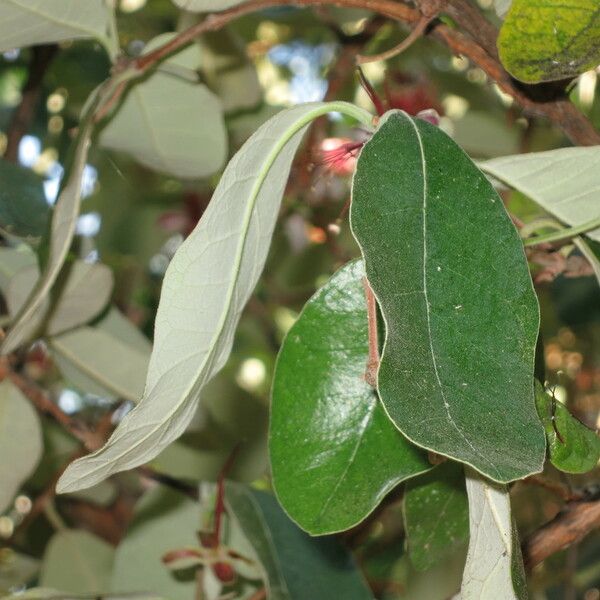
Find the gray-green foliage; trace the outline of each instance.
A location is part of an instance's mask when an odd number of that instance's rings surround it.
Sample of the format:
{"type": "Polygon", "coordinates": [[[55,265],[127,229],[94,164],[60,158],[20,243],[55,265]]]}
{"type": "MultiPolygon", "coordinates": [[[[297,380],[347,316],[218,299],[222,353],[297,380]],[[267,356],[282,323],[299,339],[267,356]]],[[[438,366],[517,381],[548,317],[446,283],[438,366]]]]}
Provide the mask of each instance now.
{"type": "MultiPolygon", "coordinates": [[[[577,226],[600,217],[600,197],[598,193],[598,166],[600,159],[600,147],[575,147],[496,158],[480,163],[480,168],[494,178],[528,196],[548,212],[569,226],[577,226]]],[[[593,239],[600,242],[600,228],[586,234],[593,239]]]]}
{"type": "Polygon", "coordinates": [[[210,12],[224,10],[242,3],[244,0],[172,0],[178,7],[191,12],[210,12]]]}
{"type": "Polygon", "coordinates": [[[111,545],[85,530],[63,530],[57,532],[52,538],[46,547],[40,577],[40,582],[43,587],[56,589],[71,593],[91,593],[102,594],[108,590],[114,557],[114,549],[111,545]]]}
{"type": "Polygon", "coordinates": [[[79,212],[81,197],[81,181],[88,154],[93,127],[93,111],[102,96],[98,90],[93,95],[79,130],[73,153],[72,162],[69,166],[51,218],[50,227],[44,249],[44,259],[40,277],[32,291],[15,316],[10,329],[0,347],[0,353],[5,354],[14,350],[25,341],[30,333],[30,323],[45,302],[50,290],[58,278],[71,245],[79,212]]]}
{"type": "Polygon", "coordinates": [[[66,40],[96,37],[114,53],[116,42],[110,30],[111,9],[105,0],[85,0],[83,6],[80,0],[11,0],[0,3],[0,52],[19,47],[66,40]]]}
{"type": "Polygon", "coordinates": [[[143,393],[151,348],[150,342],[123,314],[113,307],[102,319],[95,323],[81,327],[50,337],[49,346],[54,359],[66,380],[81,391],[101,396],[121,398],[134,402],[138,402],[143,393]]]}
{"type": "Polygon", "coordinates": [[[8,508],[23,482],[32,474],[40,459],[43,451],[41,426],[35,409],[30,402],[15,385],[6,380],[0,383],[0,457],[0,515],[8,508]]]}
{"type": "MultiPolygon", "coordinates": [[[[24,339],[32,337],[37,331],[42,330],[48,336],[56,335],[79,326],[95,318],[105,307],[112,293],[113,281],[112,271],[106,265],[83,262],[79,260],[65,266],[63,279],[53,289],[54,297],[43,302],[35,313],[31,315],[23,331],[24,339]]],[[[10,281],[6,294],[6,300],[10,316],[15,318],[33,291],[39,279],[39,269],[36,264],[17,271],[10,281]]]]}
{"type": "Polygon", "coordinates": [[[460,600],[480,600],[484,598],[494,598],[500,600],[524,600],[528,597],[518,539],[512,519],[508,488],[485,479],[470,469],[466,469],[466,485],[469,503],[470,543],[462,582],[460,600]]]}
{"type": "MultiPolygon", "coordinates": [[[[198,178],[210,175],[222,167],[227,155],[227,138],[220,101],[205,85],[198,82],[197,70],[201,67],[201,53],[198,45],[192,45],[171,57],[146,79],[131,87],[122,104],[100,134],[99,141],[102,146],[129,153],[145,166],[167,174],[183,178],[198,178]]],[[[145,51],[149,52],[172,38],[173,34],[163,34],[147,44],[145,51]]]]}
{"type": "Polygon", "coordinates": [[[367,123],[371,120],[367,113],[344,103],[315,103],[284,110],[258,130],[230,162],[200,223],[177,251],[165,276],[155,326],[154,346],[149,366],[144,396],[137,406],[127,415],[102,449],[73,463],[59,480],[58,489],[64,492],[91,486],[114,473],[144,463],[158,455],[167,445],[182,434],[195,412],[202,387],[224,364],[229,355],[240,314],[255,286],[265,262],[280,203],[293,157],[308,123],[318,116],[333,110],[343,110],[367,123]],[[202,309],[198,310],[198,297],[203,297],[202,309]]]}
{"type": "Polygon", "coordinates": [[[170,600],[187,600],[194,595],[195,579],[179,578],[162,565],[162,556],[167,552],[179,548],[196,546],[198,542],[195,532],[200,526],[200,516],[198,504],[184,495],[164,487],[159,487],[146,493],[136,506],[133,519],[115,555],[114,567],[109,588],[116,592],[152,592],[170,600]]]}

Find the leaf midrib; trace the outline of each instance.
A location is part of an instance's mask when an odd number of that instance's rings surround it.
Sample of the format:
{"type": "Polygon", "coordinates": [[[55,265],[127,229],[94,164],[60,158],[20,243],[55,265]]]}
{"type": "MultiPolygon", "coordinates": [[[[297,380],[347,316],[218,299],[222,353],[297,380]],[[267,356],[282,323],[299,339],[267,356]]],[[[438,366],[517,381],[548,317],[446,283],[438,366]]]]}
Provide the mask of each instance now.
{"type": "Polygon", "coordinates": [[[496,466],[489,459],[476,449],[476,448],[456,423],[450,411],[450,405],[447,400],[440,377],[435,353],[433,345],[433,337],[431,325],[431,307],[429,299],[427,277],[427,262],[428,258],[427,245],[427,196],[428,192],[427,181],[427,164],[423,142],[420,132],[415,122],[411,117],[406,116],[414,130],[419,146],[420,152],[423,186],[422,211],[422,216],[423,256],[422,260],[423,280],[423,294],[426,308],[427,326],[427,335],[435,377],[449,422],[474,453],[488,463],[493,469],[499,477],[501,476],[496,466]]]}

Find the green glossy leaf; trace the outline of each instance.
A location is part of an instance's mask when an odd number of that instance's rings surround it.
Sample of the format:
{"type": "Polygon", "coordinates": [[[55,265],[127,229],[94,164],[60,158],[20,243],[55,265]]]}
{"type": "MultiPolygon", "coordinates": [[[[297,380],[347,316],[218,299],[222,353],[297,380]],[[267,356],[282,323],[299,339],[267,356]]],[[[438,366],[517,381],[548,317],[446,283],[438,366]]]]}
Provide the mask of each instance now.
{"type": "Polygon", "coordinates": [[[58,489],[64,492],[91,486],[114,473],[137,466],[154,458],[171,442],[181,435],[196,411],[201,390],[205,383],[222,368],[229,355],[240,315],[257,282],[264,264],[292,160],[306,127],[314,118],[333,110],[345,111],[366,123],[371,119],[368,113],[344,103],[299,105],[283,111],[259,129],[230,162],[202,219],[174,256],[165,276],[155,324],[155,340],[143,399],[121,422],[105,446],[98,451],[72,463],[60,479],[58,489]]]}
{"type": "Polygon", "coordinates": [[[23,483],[34,471],[41,457],[43,449],[41,428],[38,416],[30,401],[9,380],[4,380],[0,385],[0,458],[0,515],[7,509],[23,483]]]}
{"type": "Polygon", "coordinates": [[[503,65],[516,78],[529,83],[535,83],[572,77],[597,66],[600,62],[600,9],[597,0],[572,0],[566,3],[562,0],[542,0],[535,2],[528,0],[513,0],[498,37],[498,48],[503,65]]]}
{"type": "Polygon", "coordinates": [[[471,470],[466,469],[466,485],[469,503],[470,543],[462,583],[460,600],[481,600],[485,598],[508,600],[526,600],[527,590],[517,533],[511,516],[510,497],[506,486],[492,483],[471,470]]]}
{"type": "Polygon", "coordinates": [[[70,593],[100,593],[108,590],[114,557],[114,549],[106,542],[85,530],[64,530],[56,533],[49,542],[44,553],[40,579],[41,586],[63,590],[70,593]]]}
{"type": "Polygon", "coordinates": [[[387,493],[400,482],[432,468],[425,454],[407,441],[386,416],[375,390],[364,379],[368,356],[367,312],[363,282],[364,268],[361,260],[344,266],[310,299],[284,341],[278,359],[273,385],[269,444],[274,488],[283,507],[298,524],[313,535],[345,530],[357,524],[373,511],[387,493]]]}
{"type": "Polygon", "coordinates": [[[165,487],[157,487],[146,492],[136,506],[133,518],[123,539],[117,548],[110,588],[115,592],[150,592],[172,600],[189,600],[194,597],[196,586],[194,574],[189,577],[178,577],[162,563],[162,555],[174,549],[199,546],[196,534],[200,525],[200,513],[198,503],[180,493],[165,487]]]}
{"type": "Polygon", "coordinates": [[[74,148],[72,162],[67,170],[62,188],[55,204],[51,220],[44,264],[40,278],[26,301],[21,307],[0,347],[0,353],[5,354],[12,351],[25,341],[29,332],[30,321],[40,309],[57,279],[67,255],[74,235],[81,199],[81,179],[87,158],[93,126],[93,111],[102,94],[97,90],[93,95],[85,116],[80,124],[74,148]]]}
{"type": "Polygon", "coordinates": [[[42,178],[37,175],[30,170],[13,164],[5,160],[0,160],[0,180],[2,184],[0,191],[0,227],[10,234],[26,237],[41,237],[45,232],[50,214],[44,191],[42,178]]]}
{"type": "Polygon", "coordinates": [[[349,554],[334,537],[312,538],[296,526],[283,511],[272,495],[249,488],[241,484],[228,483],[226,489],[226,504],[230,513],[239,523],[246,537],[251,543],[268,576],[268,599],[273,600],[294,600],[299,597],[314,600],[330,600],[334,589],[336,596],[345,600],[370,600],[372,596],[349,554]]]}
{"type": "Polygon", "coordinates": [[[589,429],[570,414],[569,410],[561,403],[553,399],[537,381],[536,383],[536,401],[538,413],[546,431],[550,461],[557,469],[569,473],[585,473],[595,468],[600,460],[600,438],[595,431],[589,429]]]}
{"type": "Polygon", "coordinates": [[[85,6],[81,7],[81,0],[8,0],[0,3],[0,52],[19,47],[76,39],[96,37],[114,54],[117,49],[117,42],[109,37],[111,10],[105,0],[85,0],[85,6]]]}
{"type": "Polygon", "coordinates": [[[245,0],[173,0],[174,4],[180,8],[192,12],[215,12],[227,9],[242,3],[245,0]]]}
{"type": "MultiPolygon", "coordinates": [[[[598,171],[598,165],[600,161],[600,147],[568,148],[496,158],[479,164],[482,170],[496,179],[528,196],[548,212],[570,226],[577,226],[600,217],[600,203],[598,171]]],[[[585,234],[600,243],[600,229],[585,234]]]]}
{"type": "Polygon", "coordinates": [[[40,561],[24,554],[16,552],[10,548],[4,547],[0,553],[0,592],[2,598],[7,597],[3,594],[13,589],[17,589],[29,583],[38,574],[39,570],[40,561]]]}
{"type": "Polygon", "coordinates": [[[412,563],[416,569],[424,571],[433,567],[455,553],[468,540],[468,505],[464,480],[463,468],[458,463],[448,462],[437,467],[429,473],[407,482],[404,498],[404,511],[405,527],[409,554],[412,563]]]}
{"type": "MultiPolygon", "coordinates": [[[[99,135],[99,143],[104,147],[125,152],[133,156],[142,164],[152,169],[182,178],[199,178],[212,174],[221,168],[227,156],[227,137],[220,101],[206,86],[178,75],[179,70],[189,71],[194,75],[193,71],[199,68],[201,57],[198,46],[194,45],[183,50],[165,62],[161,70],[157,70],[146,79],[131,87],[124,101],[108,124],[99,135]],[[163,70],[171,67],[174,72],[163,70]]],[[[145,52],[148,52],[170,40],[174,34],[163,34],[147,44],[145,52]]]]}
{"type": "MultiPolygon", "coordinates": [[[[40,328],[46,334],[52,336],[79,326],[93,319],[104,309],[112,293],[113,283],[112,271],[104,265],[98,263],[92,264],[77,260],[68,266],[63,280],[52,301],[44,301],[37,311],[32,315],[22,333],[24,339],[30,339],[40,328]]],[[[7,303],[10,315],[16,316],[26,302],[33,290],[39,278],[39,269],[36,264],[19,271],[11,280],[6,295],[7,303]]]]}
{"type": "Polygon", "coordinates": [[[82,391],[105,397],[115,397],[138,402],[143,393],[151,350],[151,343],[117,308],[112,308],[103,318],[92,326],[81,327],[49,339],[49,344],[55,361],[66,379],[82,391]]]}
{"type": "Polygon", "coordinates": [[[381,308],[387,331],[378,376],[378,390],[387,412],[397,426],[411,441],[428,449],[470,465],[496,481],[511,481],[542,470],[545,452],[545,435],[536,413],[533,392],[534,353],[539,321],[539,311],[521,242],[495,190],[469,158],[440,128],[395,110],[382,118],[379,129],[362,149],[354,178],[351,214],[352,229],[365,257],[366,271],[381,308]]]}

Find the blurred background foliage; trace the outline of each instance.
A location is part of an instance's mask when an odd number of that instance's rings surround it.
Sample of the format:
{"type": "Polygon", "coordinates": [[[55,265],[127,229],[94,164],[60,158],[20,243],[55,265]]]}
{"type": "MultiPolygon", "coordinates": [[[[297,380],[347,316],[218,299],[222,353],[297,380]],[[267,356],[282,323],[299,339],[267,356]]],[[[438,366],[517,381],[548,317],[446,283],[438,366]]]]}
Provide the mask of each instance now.
{"type": "MultiPolygon", "coordinates": [[[[229,363],[203,393],[202,406],[187,432],[151,464],[154,472],[191,482],[214,481],[233,448],[239,448],[230,478],[269,489],[266,443],[270,383],[278,347],[305,302],[335,269],[359,253],[348,229],[346,212],[353,159],[333,160],[328,152],[343,138],[360,139],[363,134],[334,116],[314,124],[295,162],[265,273],[244,314],[229,363]]],[[[240,18],[222,32],[203,37],[200,77],[221,100],[231,156],[258,126],[283,106],[326,98],[351,101],[372,110],[369,98],[357,83],[353,64],[357,53],[373,54],[399,42],[406,32],[363,11],[328,8],[305,10],[284,7],[240,18]]],[[[84,197],[76,242],[77,258],[108,264],[114,275],[113,301],[124,316],[150,340],[163,275],[171,257],[204,212],[219,174],[200,180],[181,180],[147,169],[127,155],[93,146],[84,178],[84,197]]],[[[115,560],[112,553],[133,518],[136,498],[154,483],[141,472],[122,474],[90,491],[52,499],[49,490],[66,464],[80,452],[78,442],[47,416],[42,418],[44,455],[0,520],[0,593],[37,580],[58,587],[64,583],[55,559],[55,529],[64,521],[96,536],[73,541],[101,563],[115,560]]],[[[420,40],[395,59],[365,65],[365,74],[389,105],[413,114],[432,107],[442,115],[441,126],[475,159],[568,146],[563,134],[546,122],[521,116],[520,110],[476,67],[429,40],[420,40]]],[[[542,310],[543,359],[557,399],[590,428],[600,427],[600,292],[594,276],[574,277],[564,265],[552,271],[533,264],[542,310]]],[[[35,112],[15,152],[32,193],[38,195],[39,212],[24,219],[26,225],[45,219],[43,205],[54,202],[66,155],[86,96],[109,75],[110,64],[102,47],[94,41],[60,43],[47,60],[35,112]]],[[[365,523],[340,537],[354,554],[377,598],[448,599],[459,585],[467,547],[456,548],[446,560],[424,572],[416,571],[405,551],[400,489],[365,523]]],[[[81,369],[69,368],[58,346],[37,343],[23,358],[26,375],[48,390],[63,412],[87,424],[116,422],[132,404],[82,376],[81,369]]],[[[535,569],[531,582],[534,598],[600,598],[600,538],[595,534],[535,569]]],[[[122,47],[135,56],[152,37],[190,25],[196,17],[179,11],[170,0],[120,0],[116,7],[122,47]]],[[[0,61],[0,154],[7,151],[12,118],[40,49],[28,48],[4,53],[0,61]]],[[[526,481],[512,486],[517,523],[523,537],[557,514],[564,500],[554,492],[526,481]]],[[[144,378],[143,366],[150,349],[147,341],[120,325],[111,329],[107,313],[97,316],[91,326],[118,338],[139,366],[137,377],[144,378]]],[[[571,98],[600,128],[600,94],[596,90],[597,72],[588,72],[571,88],[571,98]]],[[[543,214],[537,206],[517,192],[503,192],[507,207],[516,219],[527,222],[543,214]]],[[[567,489],[599,485],[598,470],[583,476],[567,476],[547,468],[546,478],[567,489]]],[[[490,20],[498,21],[489,0],[478,2],[490,20]]],[[[28,233],[32,246],[43,223],[34,224],[28,233]]],[[[14,257],[2,264],[2,271],[15,268],[14,257]]],[[[5,232],[4,246],[14,245],[14,237],[5,232]]],[[[128,561],[130,575],[142,561],[128,561]]],[[[104,351],[99,338],[93,352],[104,351]]]]}

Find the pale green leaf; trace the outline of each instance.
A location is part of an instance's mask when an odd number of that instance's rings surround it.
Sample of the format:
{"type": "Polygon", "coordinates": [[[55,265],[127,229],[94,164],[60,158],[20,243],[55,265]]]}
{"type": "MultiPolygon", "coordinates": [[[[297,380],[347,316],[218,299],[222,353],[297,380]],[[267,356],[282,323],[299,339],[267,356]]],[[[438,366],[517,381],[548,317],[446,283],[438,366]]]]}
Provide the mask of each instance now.
{"type": "MultiPolygon", "coordinates": [[[[523,154],[492,159],[478,164],[482,170],[496,179],[528,196],[548,212],[570,226],[577,226],[600,217],[600,175],[598,169],[600,162],[600,146],[588,147],[566,148],[556,150],[523,154]]],[[[600,228],[586,234],[591,238],[600,242],[600,228]]]]}
{"type": "Polygon", "coordinates": [[[495,484],[485,479],[470,469],[466,469],[466,484],[469,503],[469,516],[470,538],[467,560],[463,574],[460,600],[481,600],[489,598],[496,600],[526,600],[527,592],[519,543],[511,515],[510,497],[506,486],[495,484]]]}
{"type": "Polygon", "coordinates": [[[200,525],[200,512],[198,503],[176,491],[161,486],[146,492],[136,506],[133,518],[116,552],[110,588],[116,592],[152,592],[170,600],[189,600],[194,597],[196,583],[193,574],[191,578],[179,578],[162,563],[162,557],[165,553],[179,548],[199,546],[199,542],[196,534],[200,525]]]}
{"type": "Polygon", "coordinates": [[[32,292],[15,317],[12,326],[0,347],[0,353],[5,354],[11,352],[26,340],[31,320],[42,306],[61,270],[72,241],[78,216],[81,197],[81,180],[88,153],[93,126],[92,113],[100,97],[99,92],[94,92],[88,111],[80,125],[72,162],[68,170],[52,214],[47,250],[41,276],[32,292]]]}
{"type": "Polygon", "coordinates": [[[81,391],[105,397],[115,397],[138,402],[143,393],[151,350],[151,344],[139,330],[114,307],[100,321],[91,326],[81,327],[49,339],[49,345],[55,360],[65,378],[81,391]]]}
{"type": "Polygon", "coordinates": [[[521,135],[519,129],[509,127],[493,113],[489,111],[468,110],[463,117],[453,122],[453,139],[471,156],[486,158],[500,156],[518,152],[521,135]]]}
{"type": "Polygon", "coordinates": [[[345,112],[367,123],[371,120],[369,114],[346,103],[316,103],[297,106],[283,111],[259,129],[230,162],[208,207],[198,225],[177,251],[166,273],[155,323],[154,345],[143,399],[121,422],[105,446],[98,451],[71,464],[58,482],[58,490],[64,492],[91,486],[114,473],[137,466],[154,458],[171,442],[182,434],[195,412],[202,387],[225,364],[231,349],[234,333],[242,311],[260,276],[267,254],[292,160],[307,125],[315,118],[333,110],[345,112]]]}
{"type": "Polygon", "coordinates": [[[250,482],[260,478],[268,470],[267,432],[268,428],[268,410],[263,400],[242,390],[235,385],[236,369],[229,365],[204,386],[196,415],[184,435],[166,448],[152,462],[152,468],[175,478],[193,481],[216,481],[229,456],[237,448],[236,459],[228,475],[231,480],[250,482]]]}
{"type": "Polygon", "coordinates": [[[105,480],[95,486],[69,494],[67,497],[101,507],[109,507],[119,495],[119,489],[116,482],[113,480],[105,480]]]}
{"type": "Polygon", "coordinates": [[[0,553],[0,597],[5,598],[4,593],[12,589],[17,589],[29,583],[39,572],[40,561],[24,554],[19,553],[8,547],[4,547],[0,553]]]}
{"type": "Polygon", "coordinates": [[[236,483],[227,483],[225,497],[228,514],[237,520],[247,540],[251,542],[255,553],[266,571],[268,596],[269,600],[293,600],[303,598],[314,600],[330,600],[333,589],[336,596],[345,600],[369,600],[373,597],[350,555],[335,537],[311,537],[296,526],[283,511],[273,496],[236,483]]]}
{"type": "Polygon", "coordinates": [[[494,7],[498,16],[504,18],[509,10],[513,0],[494,0],[494,7]]]}
{"type": "Polygon", "coordinates": [[[41,458],[43,449],[41,427],[37,413],[28,399],[9,380],[4,380],[0,385],[0,515],[7,509],[23,483],[33,472],[41,458]]]}
{"type": "Polygon", "coordinates": [[[0,290],[6,299],[10,282],[15,275],[23,269],[37,264],[35,253],[28,245],[23,243],[15,247],[0,247],[0,290]]]}
{"type": "Polygon", "coordinates": [[[535,2],[528,0],[513,0],[498,37],[498,50],[503,64],[509,73],[518,79],[530,83],[568,78],[594,68],[600,63],[600,7],[597,0],[539,0],[535,2]]]}
{"type": "MultiPolygon", "coordinates": [[[[98,594],[82,594],[78,593],[74,594],[69,593],[63,590],[60,591],[55,589],[37,587],[28,589],[28,590],[7,596],[5,600],[99,600],[98,594]]],[[[133,594],[103,593],[100,600],[167,600],[154,594],[133,594]]]]}
{"type": "MultiPolygon", "coordinates": [[[[199,178],[212,174],[221,168],[227,156],[227,137],[220,101],[206,86],[165,70],[170,68],[188,71],[199,68],[201,59],[198,45],[193,45],[170,58],[145,80],[137,83],[128,91],[124,101],[108,124],[99,135],[99,143],[104,147],[125,152],[132,155],[142,164],[152,169],[182,178],[199,178]]],[[[174,34],[163,34],[150,42],[146,47],[147,52],[167,42],[174,34]]]]}
{"type": "Polygon", "coordinates": [[[192,12],[218,12],[232,7],[242,3],[245,0],[173,0],[174,4],[180,8],[192,12]]]}
{"type": "Polygon", "coordinates": [[[402,579],[400,583],[404,589],[398,596],[398,600],[459,600],[455,593],[460,587],[461,579],[467,552],[467,542],[460,547],[456,547],[453,553],[443,561],[424,571],[416,570],[409,559],[408,555],[403,555],[394,568],[394,572],[399,574],[402,579]]]}
{"type": "Polygon", "coordinates": [[[111,9],[105,0],[63,0],[3,0],[0,4],[0,52],[19,47],[76,39],[95,37],[108,47],[111,54],[116,52],[116,40],[110,39],[110,29],[111,9]]]}
{"type": "MultiPolygon", "coordinates": [[[[52,336],[77,327],[93,319],[104,309],[112,293],[113,281],[112,271],[104,265],[87,263],[83,261],[75,261],[65,269],[64,278],[55,288],[56,294],[52,301],[45,301],[31,317],[23,331],[23,339],[29,339],[41,328],[45,334],[52,336]]],[[[32,292],[39,278],[39,269],[36,264],[17,272],[9,284],[6,297],[9,314],[15,317],[24,305],[32,292]]]]}
{"type": "Polygon", "coordinates": [[[470,465],[496,481],[511,481],[542,470],[545,456],[545,434],[535,410],[533,387],[534,353],[539,323],[539,308],[521,242],[499,196],[471,160],[442,130],[426,122],[395,110],[382,118],[379,129],[362,149],[353,183],[351,225],[365,258],[367,276],[379,302],[387,331],[378,375],[378,390],[387,412],[401,432],[418,445],[470,465]]]}
{"type": "Polygon", "coordinates": [[[70,593],[100,593],[108,590],[115,552],[112,546],[89,532],[82,530],[64,530],[56,533],[49,542],[44,553],[40,579],[41,586],[48,588],[60,589],[70,593]]]}
{"type": "Polygon", "coordinates": [[[248,56],[242,40],[229,29],[225,29],[218,32],[210,32],[203,35],[199,42],[202,49],[202,70],[208,85],[218,94],[225,112],[244,110],[257,106],[263,95],[255,67],[248,56]]]}
{"type": "Polygon", "coordinates": [[[362,261],[355,261],[342,268],[308,301],[298,319],[288,333],[279,353],[272,389],[271,416],[269,445],[274,486],[278,499],[289,515],[303,528],[314,535],[346,530],[360,522],[373,511],[388,492],[399,483],[431,468],[425,453],[406,440],[388,418],[374,388],[365,381],[368,352],[367,312],[363,282],[364,268],[362,261]]]}

